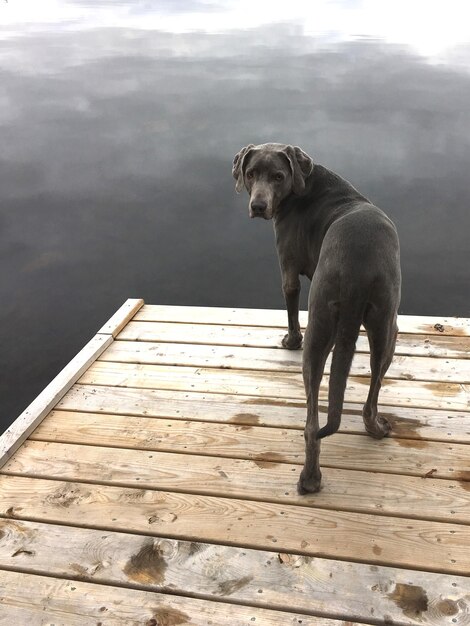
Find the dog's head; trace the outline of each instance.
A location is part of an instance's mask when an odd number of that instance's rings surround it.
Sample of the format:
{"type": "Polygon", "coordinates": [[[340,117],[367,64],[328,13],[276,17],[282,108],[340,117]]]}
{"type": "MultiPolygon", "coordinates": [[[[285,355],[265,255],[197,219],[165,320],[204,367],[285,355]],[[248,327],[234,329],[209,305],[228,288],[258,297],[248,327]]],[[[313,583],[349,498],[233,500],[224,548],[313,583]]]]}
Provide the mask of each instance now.
{"type": "Polygon", "coordinates": [[[267,220],[272,218],[282,200],[292,193],[300,196],[305,190],[305,182],[313,169],[313,162],[310,156],[297,147],[275,143],[269,143],[256,146],[251,144],[241,149],[234,158],[232,170],[233,175],[236,180],[236,191],[240,193],[244,185],[250,195],[249,210],[250,217],[262,217],[267,220]]]}

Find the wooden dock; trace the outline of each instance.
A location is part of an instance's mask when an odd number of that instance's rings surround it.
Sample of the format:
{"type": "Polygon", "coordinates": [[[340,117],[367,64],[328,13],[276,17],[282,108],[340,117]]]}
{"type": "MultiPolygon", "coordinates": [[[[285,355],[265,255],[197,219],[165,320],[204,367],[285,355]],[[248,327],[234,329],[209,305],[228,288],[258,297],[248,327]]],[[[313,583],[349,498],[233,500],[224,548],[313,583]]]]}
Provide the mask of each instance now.
{"type": "MultiPolygon", "coordinates": [[[[371,624],[461,626],[470,624],[470,320],[402,316],[395,357],[378,403],[393,425],[392,437],[378,442],[364,434],[360,410],[367,394],[369,369],[367,338],[361,334],[348,385],[341,431],[322,443],[323,490],[317,495],[297,496],[296,483],[304,458],[303,429],[306,411],[301,372],[301,353],[279,349],[286,318],[285,311],[156,306],[130,299],[0,438],[0,624],[109,625],[177,626],[186,624],[222,626],[371,624]]],[[[321,394],[323,420],[328,370],[327,365],[321,394]]]]}

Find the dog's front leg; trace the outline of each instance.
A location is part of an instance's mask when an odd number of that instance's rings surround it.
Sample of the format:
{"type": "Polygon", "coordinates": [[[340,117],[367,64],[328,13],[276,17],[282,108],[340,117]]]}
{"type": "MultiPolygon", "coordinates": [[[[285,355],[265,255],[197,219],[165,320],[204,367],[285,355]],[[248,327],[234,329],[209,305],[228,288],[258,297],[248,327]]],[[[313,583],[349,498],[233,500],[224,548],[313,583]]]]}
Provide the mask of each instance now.
{"type": "Polygon", "coordinates": [[[294,350],[300,349],[302,344],[302,335],[300,330],[299,317],[300,280],[298,276],[290,277],[283,280],[283,291],[287,309],[288,319],[288,334],[285,335],[282,341],[282,346],[287,349],[294,350]]]}

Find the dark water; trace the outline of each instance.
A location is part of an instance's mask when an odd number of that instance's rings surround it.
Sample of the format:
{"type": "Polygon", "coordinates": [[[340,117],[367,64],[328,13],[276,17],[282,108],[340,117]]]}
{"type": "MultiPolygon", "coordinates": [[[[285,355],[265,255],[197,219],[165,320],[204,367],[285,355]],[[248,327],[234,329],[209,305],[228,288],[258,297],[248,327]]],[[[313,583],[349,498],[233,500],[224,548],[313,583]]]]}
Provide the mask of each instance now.
{"type": "Polygon", "coordinates": [[[464,45],[430,52],[367,32],[359,37],[306,31],[301,14],[293,22],[260,19],[250,27],[230,14],[223,26],[224,3],[179,2],[43,2],[20,11],[13,1],[0,5],[0,276],[1,310],[0,431],[7,426],[128,297],[142,297],[149,303],[277,308],[283,306],[271,224],[248,220],[246,196],[236,196],[231,171],[232,156],[245,144],[278,141],[300,145],[318,162],[339,172],[388,213],[397,224],[401,239],[404,282],[401,313],[469,316],[470,146],[470,48],[464,45]]]}

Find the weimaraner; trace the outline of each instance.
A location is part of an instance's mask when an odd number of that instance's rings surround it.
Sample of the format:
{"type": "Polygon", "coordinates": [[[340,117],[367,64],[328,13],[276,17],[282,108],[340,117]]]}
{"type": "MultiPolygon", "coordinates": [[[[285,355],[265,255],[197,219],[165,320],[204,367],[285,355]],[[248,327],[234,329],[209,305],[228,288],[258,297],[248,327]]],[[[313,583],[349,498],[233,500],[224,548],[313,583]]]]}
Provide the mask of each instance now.
{"type": "Polygon", "coordinates": [[[238,193],[245,186],[250,196],[249,216],[273,220],[277,248],[288,315],[288,332],[281,343],[287,349],[300,349],[302,340],[298,317],[300,286],[299,275],[305,275],[311,280],[308,309],[308,323],[304,339],[303,376],[307,398],[307,419],[304,433],[306,445],[306,459],[298,484],[299,494],[320,490],[321,476],[319,463],[320,439],[337,431],[340,425],[345,389],[361,324],[366,328],[370,347],[371,376],[369,393],[363,409],[363,418],[366,431],[375,438],[382,438],[390,432],[390,422],[377,414],[377,401],[383,378],[392,360],[397,332],[397,313],[400,300],[401,278],[397,230],[391,220],[348,182],[335,173],[316,163],[301,148],[275,143],[245,146],[234,158],[232,171],[238,193]],[[329,384],[327,424],[319,429],[318,416],[319,389],[326,360],[334,345],[329,384]]]}

